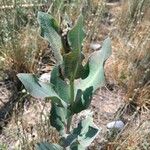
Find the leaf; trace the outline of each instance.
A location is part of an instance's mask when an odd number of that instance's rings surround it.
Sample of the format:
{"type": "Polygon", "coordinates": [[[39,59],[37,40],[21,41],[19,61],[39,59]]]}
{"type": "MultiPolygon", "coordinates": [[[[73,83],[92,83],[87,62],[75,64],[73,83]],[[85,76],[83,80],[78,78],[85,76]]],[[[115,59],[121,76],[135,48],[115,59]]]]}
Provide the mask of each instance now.
{"type": "Polygon", "coordinates": [[[93,141],[100,131],[93,122],[93,118],[89,116],[83,120],[78,124],[77,128],[74,129],[68,137],[63,141],[65,142],[63,142],[65,147],[71,146],[69,147],[71,147],[75,150],[80,150],[79,147],[84,149],[90,145],[92,141],[93,141]]]}
{"type": "Polygon", "coordinates": [[[78,142],[71,144],[70,149],[73,150],[86,150],[84,149],[86,148],[81,145],[80,145],[76,143],[78,142]]]}
{"type": "Polygon", "coordinates": [[[40,150],[63,150],[63,148],[57,144],[51,144],[47,142],[42,142],[37,144],[37,148],[35,149],[40,150]]]}
{"type": "Polygon", "coordinates": [[[82,76],[82,71],[83,69],[82,62],[84,58],[84,56],[81,52],[82,43],[84,38],[85,38],[85,34],[83,30],[83,17],[84,16],[80,15],[74,27],[68,32],[67,39],[70,46],[72,50],[68,53],[63,55],[63,60],[64,60],[63,64],[64,76],[70,80],[75,80],[73,79],[78,78],[82,76]]]}
{"type": "Polygon", "coordinates": [[[76,80],[75,87],[75,93],[77,93],[78,89],[82,89],[80,90],[85,91],[87,88],[92,87],[93,87],[93,92],[98,88],[104,85],[105,81],[104,72],[104,64],[105,62],[111,54],[111,43],[110,38],[107,38],[103,43],[101,50],[97,51],[94,52],[90,57],[86,66],[87,67],[89,68],[89,73],[85,79],[80,79],[76,80]]]}
{"type": "Polygon", "coordinates": [[[55,86],[53,87],[55,91],[59,96],[59,97],[67,103],[71,102],[70,101],[70,85],[64,81],[65,80],[61,79],[61,76],[58,65],[57,67],[54,68],[51,73],[51,77],[50,82],[55,86]]]}
{"type": "Polygon", "coordinates": [[[82,44],[83,40],[85,37],[85,33],[83,29],[83,17],[84,16],[80,15],[74,27],[68,32],[68,36],[67,37],[69,45],[71,46],[73,51],[81,51],[82,44]]]}
{"type": "Polygon", "coordinates": [[[57,95],[58,94],[54,91],[53,86],[54,88],[53,84],[49,83],[44,83],[38,80],[38,78],[34,75],[32,74],[20,73],[17,75],[20,80],[23,84],[27,90],[33,97],[40,98],[49,98],[47,97],[51,98],[51,100],[65,107],[68,105],[57,95]]]}
{"type": "Polygon", "coordinates": [[[71,109],[73,113],[78,113],[82,111],[83,110],[87,109],[89,106],[91,102],[93,93],[93,87],[88,87],[90,88],[87,88],[83,93],[82,90],[79,89],[77,92],[76,98],[75,99],[75,103],[74,101],[73,105],[72,109],[71,109]]]}
{"type": "Polygon", "coordinates": [[[69,80],[73,80],[78,77],[79,77],[83,75],[79,73],[83,73],[80,71],[83,70],[82,64],[81,61],[82,63],[81,56],[76,52],[71,52],[65,55],[64,56],[63,58],[64,60],[62,68],[64,73],[64,77],[68,78],[69,80]]]}
{"type": "Polygon", "coordinates": [[[59,27],[57,23],[52,16],[47,13],[42,12],[38,12],[38,21],[41,28],[41,36],[47,40],[51,45],[52,49],[54,53],[54,55],[59,65],[60,63],[61,65],[63,58],[62,60],[61,51],[63,48],[61,38],[59,34],[58,34],[60,31],[59,27]]]}
{"type": "Polygon", "coordinates": [[[57,129],[57,131],[59,131],[61,135],[64,135],[65,134],[65,130],[67,123],[68,114],[67,109],[64,108],[59,106],[54,103],[52,103],[51,111],[50,114],[51,114],[50,117],[50,121],[51,125],[57,129]]]}

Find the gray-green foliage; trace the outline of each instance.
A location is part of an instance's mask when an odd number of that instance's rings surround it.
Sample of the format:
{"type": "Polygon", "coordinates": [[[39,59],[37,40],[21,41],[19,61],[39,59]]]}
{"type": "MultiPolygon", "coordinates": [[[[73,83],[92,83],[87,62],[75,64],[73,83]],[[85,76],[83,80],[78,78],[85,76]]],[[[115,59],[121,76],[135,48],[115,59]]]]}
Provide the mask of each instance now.
{"type": "Polygon", "coordinates": [[[59,150],[64,149],[79,150],[83,150],[89,146],[99,132],[99,130],[96,126],[93,121],[92,116],[86,116],[85,119],[81,120],[76,128],[71,129],[71,122],[73,115],[78,113],[83,110],[87,109],[91,102],[92,96],[96,89],[104,85],[104,64],[107,59],[111,54],[111,43],[109,38],[106,39],[103,44],[101,50],[94,52],[89,58],[89,59],[84,66],[83,63],[84,56],[82,52],[82,44],[85,37],[85,33],[83,29],[83,17],[81,14],[78,18],[74,26],[67,34],[65,40],[61,33],[61,29],[53,17],[46,13],[40,12],[38,14],[38,21],[40,25],[41,29],[41,36],[51,43],[51,45],[58,63],[54,68],[51,73],[50,83],[44,83],[38,80],[36,76],[32,74],[18,74],[19,79],[20,79],[30,94],[35,97],[46,98],[50,98],[51,100],[52,106],[50,114],[50,121],[52,126],[56,128],[59,132],[62,138],[60,140],[60,145],[44,143],[39,143],[36,147],[40,150],[45,149],[43,148],[50,149],[59,150]],[[64,45],[68,46],[66,51],[65,49],[64,45]]]}
{"type": "Polygon", "coordinates": [[[52,48],[54,52],[54,55],[57,61],[57,62],[61,64],[62,60],[62,57],[60,52],[62,48],[61,36],[60,38],[59,34],[60,30],[58,25],[56,21],[55,21],[53,17],[48,14],[46,14],[43,12],[39,12],[38,15],[38,21],[41,28],[41,36],[45,38],[50,43],[52,48]]]}

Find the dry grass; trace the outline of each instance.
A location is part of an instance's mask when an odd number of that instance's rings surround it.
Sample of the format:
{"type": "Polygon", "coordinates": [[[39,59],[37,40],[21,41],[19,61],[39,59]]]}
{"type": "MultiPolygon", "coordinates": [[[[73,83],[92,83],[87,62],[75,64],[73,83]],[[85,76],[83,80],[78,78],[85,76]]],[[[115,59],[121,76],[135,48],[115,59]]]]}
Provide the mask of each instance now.
{"type": "MultiPolygon", "coordinates": [[[[150,95],[150,85],[149,81],[150,75],[150,56],[149,52],[150,48],[149,41],[150,37],[149,12],[147,2],[137,0],[129,0],[129,1],[118,7],[113,9],[112,13],[117,11],[116,18],[120,18],[113,24],[117,24],[117,30],[111,31],[113,54],[108,62],[106,75],[110,82],[117,84],[122,88],[126,89],[125,98],[122,96],[127,105],[134,106],[135,113],[132,115],[127,114],[125,110],[119,113],[119,117],[125,118],[126,124],[125,128],[115,137],[106,143],[106,150],[123,150],[121,149],[138,150],[142,149],[144,150],[148,150],[150,141],[149,137],[150,129],[149,123],[150,95]]],[[[3,142],[3,149],[18,148],[27,150],[34,149],[36,143],[40,141],[58,142],[59,134],[50,127],[48,119],[50,104],[39,101],[30,102],[27,100],[23,106],[24,107],[20,113],[14,114],[10,123],[3,131],[3,135],[1,135],[1,139],[3,142]],[[25,105],[29,102],[30,103],[29,107],[25,105]]],[[[38,35],[37,30],[28,26],[17,32],[17,38],[13,44],[8,44],[1,48],[4,67],[15,78],[16,73],[21,72],[37,72],[37,67],[38,63],[48,46],[47,42],[43,41],[38,35]]],[[[71,4],[62,4],[58,6],[61,9],[56,9],[53,4],[50,11],[55,14],[59,21],[65,8],[69,15],[74,21],[80,12],[81,6],[83,9],[83,13],[86,20],[87,42],[85,48],[87,52],[89,50],[88,46],[91,41],[101,41],[111,30],[107,22],[108,17],[104,16],[109,14],[105,4],[105,0],[99,0],[89,1],[80,1],[71,4]]],[[[108,116],[103,113],[108,123],[108,116]]],[[[109,107],[102,106],[108,111],[109,107]]],[[[109,99],[113,96],[109,93],[109,99]]],[[[98,117],[104,116],[98,113],[98,117]]],[[[113,99],[120,97],[120,94],[113,99]]],[[[17,105],[14,111],[18,110],[17,105]]],[[[96,111],[96,114],[99,110],[99,106],[96,111]]],[[[99,122],[104,122],[100,118],[99,122]]],[[[129,108],[133,113],[132,107],[129,108]]],[[[107,96],[105,97],[103,99],[107,100],[107,96]]],[[[112,105],[110,103],[110,109],[112,105]]]]}
{"type": "Polygon", "coordinates": [[[34,30],[28,27],[25,27],[21,33],[17,33],[16,38],[17,38],[15,44],[9,43],[1,48],[2,56],[4,60],[4,64],[3,68],[8,75],[11,80],[15,82],[17,81],[16,74],[22,72],[34,72],[36,69],[37,62],[35,60],[37,56],[38,48],[37,40],[38,38],[37,32],[34,28],[34,30]]]}
{"type": "Polygon", "coordinates": [[[123,36],[127,36],[125,37],[130,38],[130,36],[133,36],[135,29],[136,26],[140,24],[145,24],[145,23],[147,24],[149,20],[148,13],[149,15],[149,7],[150,5],[149,0],[130,0],[126,1],[123,1],[122,7],[122,11],[120,15],[119,16],[119,21],[118,23],[121,29],[121,35],[123,36]],[[127,13],[124,13],[125,12],[127,13]]]}
{"type": "Polygon", "coordinates": [[[36,143],[43,141],[53,142],[57,143],[59,139],[58,131],[57,133],[54,128],[51,127],[49,120],[50,102],[40,101],[42,100],[36,100],[32,99],[32,101],[29,101],[29,97],[28,96],[24,96],[24,107],[18,113],[19,107],[18,109],[19,106],[22,102],[23,98],[19,99],[21,101],[16,104],[16,108],[14,108],[14,112],[11,121],[8,125],[8,126],[4,128],[2,133],[0,136],[0,138],[3,143],[3,145],[7,145],[7,149],[18,149],[31,150],[35,149],[36,143]]]}
{"type": "Polygon", "coordinates": [[[119,24],[118,28],[120,27],[121,30],[120,35],[114,37],[113,44],[117,58],[115,64],[114,62],[113,71],[114,77],[118,82],[120,84],[126,87],[127,92],[126,95],[126,101],[127,103],[131,103],[137,105],[142,109],[146,109],[150,108],[150,90],[149,92],[150,86],[149,80],[150,76],[150,67],[149,69],[150,63],[149,65],[150,59],[150,52],[149,54],[150,46],[149,42],[150,34],[150,24],[147,24],[149,18],[147,18],[147,1],[143,2],[143,5],[139,3],[136,1],[132,0],[132,3],[128,3],[130,4],[130,6],[126,5],[129,4],[126,2],[122,7],[122,12],[129,12],[126,14],[124,14],[120,16],[127,19],[121,19],[123,20],[132,20],[132,22],[125,21],[128,23],[126,24],[119,24]],[[139,23],[135,24],[134,25],[133,20],[130,15],[135,7],[136,7],[136,11],[134,15],[131,16],[139,23]],[[138,18],[138,14],[140,13],[141,14],[140,10],[137,10],[138,5],[142,6],[141,11],[144,13],[142,17],[143,18],[138,18]],[[132,26],[132,31],[129,39],[129,33],[131,29],[129,26],[132,26]],[[122,31],[124,31],[124,35],[122,35],[122,31]]]}
{"type": "Polygon", "coordinates": [[[114,29],[111,34],[113,38],[112,43],[114,58],[111,67],[107,68],[113,73],[108,77],[111,79],[125,89],[126,89],[125,100],[127,107],[123,109],[123,111],[119,113],[126,122],[125,128],[120,132],[117,136],[107,143],[106,149],[109,150],[141,150],[148,150],[150,146],[150,128],[149,123],[150,107],[150,67],[149,69],[150,63],[150,45],[149,41],[150,37],[150,26],[149,22],[148,11],[150,14],[148,7],[150,3],[146,3],[149,2],[145,0],[140,13],[138,9],[141,5],[142,1],[129,0],[130,3],[125,2],[122,6],[122,13],[116,14],[120,18],[114,23],[118,24],[117,29],[120,29],[120,32],[116,32],[114,29]],[[136,7],[136,11],[131,10],[136,7]],[[135,14],[132,14],[133,18],[131,18],[131,12],[135,14]],[[137,6],[131,6],[135,4],[137,6]]]}
{"type": "Polygon", "coordinates": [[[148,116],[150,113],[148,110],[147,113],[148,114],[136,114],[136,116],[132,117],[132,116],[127,119],[131,118],[130,119],[127,125],[123,131],[122,131],[121,135],[116,138],[114,142],[116,142],[116,146],[115,146],[117,150],[125,149],[134,150],[148,150],[150,146],[150,122],[148,118],[149,118],[148,116]]]}

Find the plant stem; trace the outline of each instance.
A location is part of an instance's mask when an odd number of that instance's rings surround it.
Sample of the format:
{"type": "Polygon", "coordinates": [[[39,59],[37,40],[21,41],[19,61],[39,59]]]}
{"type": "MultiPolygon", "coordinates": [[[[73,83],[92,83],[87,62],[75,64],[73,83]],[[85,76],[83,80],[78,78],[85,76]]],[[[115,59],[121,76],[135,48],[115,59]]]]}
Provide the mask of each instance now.
{"type": "MultiPolygon", "coordinates": [[[[71,108],[72,107],[74,100],[74,78],[70,80],[70,99],[71,103],[70,101],[71,108]]],[[[72,116],[73,118],[72,114],[68,114],[70,115],[67,121],[67,131],[66,129],[67,133],[70,133],[70,129],[72,120],[72,116]]],[[[70,112],[69,111],[69,113],[70,113],[70,112]]]]}
{"type": "Polygon", "coordinates": [[[67,129],[66,133],[69,134],[70,132],[71,125],[72,119],[72,115],[68,118],[67,123],[67,129]]]}
{"type": "Polygon", "coordinates": [[[73,79],[71,80],[70,81],[70,92],[71,104],[71,106],[74,100],[74,79],[73,79]]]}

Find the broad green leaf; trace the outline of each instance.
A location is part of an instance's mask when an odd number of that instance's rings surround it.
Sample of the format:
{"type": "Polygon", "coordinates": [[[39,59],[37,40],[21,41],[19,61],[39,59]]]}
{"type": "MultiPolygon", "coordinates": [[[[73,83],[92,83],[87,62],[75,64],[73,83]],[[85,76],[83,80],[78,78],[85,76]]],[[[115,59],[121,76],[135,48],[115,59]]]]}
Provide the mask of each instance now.
{"type": "Polygon", "coordinates": [[[83,93],[82,90],[79,89],[77,92],[77,94],[74,102],[73,105],[72,109],[71,109],[73,113],[78,113],[82,111],[83,110],[87,109],[89,106],[91,102],[93,93],[93,89],[94,88],[91,87],[87,88],[83,93]]]}
{"type": "Polygon", "coordinates": [[[93,118],[89,116],[87,117],[78,124],[77,128],[74,129],[68,137],[63,141],[65,142],[63,142],[65,147],[68,147],[69,146],[74,148],[74,150],[81,150],[78,148],[84,148],[84,149],[90,145],[91,143],[95,138],[100,131],[101,130],[97,128],[95,124],[94,125],[93,118]]]}
{"type": "Polygon", "coordinates": [[[70,45],[73,51],[81,51],[81,47],[82,47],[83,40],[85,37],[85,33],[83,29],[83,17],[84,16],[80,15],[75,25],[69,32],[67,37],[69,45],[70,45]]]}
{"type": "Polygon", "coordinates": [[[54,85],[54,89],[61,99],[65,101],[67,103],[71,102],[70,101],[70,85],[64,81],[65,80],[61,79],[61,76],[58,65],[57,67],[54,68],[51,73],[51,77],[50,82],[54,85]]]}
{"type": "Polygon", "coordinates": [[[36,149],[39,150],[64,150],[60,145],[56,144],[51,144],[47,142],[40,142],[42,143],[38,143],[36,149]]]}
{"type": "Polygon", "coordinates": [[[70,80],[74,80],[74,79],[79,77],[82,76],[82,71],[80,70],[83,70],[82,62],[84,58],[84,56],[81,52],[82,42],[83,44],[83,39],[85,38],[85,34],[83,30],[83,17],[84,16],[80,15],[74,27],[68,32],[67,39],[70,46],[72,50],[68,53],[63,55],[63,60],[64,60],[62,68],[63,68],[64,72],[64,76],[70,80]]]}
{"type": "Polygon", "coordinates": [[[64,135],[65,133],[65,129],[67,124],[67,120],[69,116],[67,109],[64,108],[57,105],[58,104],[52,103],[52,105],[50,115],[50,121],[51,125],[57,129],[57,131],[59,131],[61,135],[64,135]]]}
{"type": "Polygon", "coordinates": [[[61,38],[59,34],[60,30],[58,25],[57,23],[52,16],[47,13],[42,12],[38,12],[38,21],[41,28],[41,36],[47,40],[51,45],[52,49],[54,53],[54,55],[59,65],[60,63],[61,65],[62,61],[61,51],[63,48],[61,38]]]}
{"type": "Polygon", "coordinates": [[[38,80],[38,78],[34,75],[32,74],[20,73],[17,75],[20,80],[23,84],[27,90],[33,97],[40,98],[49,98],[47,97],[51,98],[51,100],[65,107],[67,106],[66,102],[63,101],[57,94],[54,90],[54,88],[53,90],[54,85],[50,83],[44,83],[38,80]]]}
{"type": "Polygon", "coordinates": [[[82,79],[80,79],[76,80],[75,87],[75,93],[77,93],[77,90],[80,89],[83,91],[85,91],[87,88],[92,87],[93,87],[93,92],[98,88],[104,85],[105,81],[104,70],[104,64],[105,62],[111,54],[111,43],[110,38],[107,38],[103,43],[101,50],[97,51],[96,51],[93,53],[91,55],[86,66],[89,67],[89,73],[87,77],[88,78],[82,79]]]}
{"type": "Polygon", "coordinates": [[[64,70],[63,73],[64,71],[64,76],[70,80],[72,79],[72,80],[81,76],[82,76],[82,69],[83,71],[82,61],[81,54],[78,54],[78,52],[71,52],[65,55],[64,56],[63,58],[64,60],[62,68],[64,70]]]}

